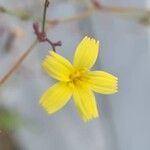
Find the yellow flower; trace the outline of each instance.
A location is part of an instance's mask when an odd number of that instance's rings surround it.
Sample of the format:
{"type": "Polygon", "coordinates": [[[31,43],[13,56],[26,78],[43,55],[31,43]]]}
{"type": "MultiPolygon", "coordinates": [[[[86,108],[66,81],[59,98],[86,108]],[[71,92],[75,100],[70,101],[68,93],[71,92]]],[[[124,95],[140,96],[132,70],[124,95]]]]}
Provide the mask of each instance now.
{"type": "Polygon", "coordinates": [[[76,50],[74,58],[73,65],[66,59],[60,55],[52,51],[50,51],[50,53],[44,60],[42,64],[43,69],[52,77],[57,80],[58,80],[58,82],[47,90],[43,95],[40,100],[40,103],[46,111],[50,114],[51,114],[57,111],[63,107],[70,99],[73,95],[74,101],[74,102],[81,117],[84,121],[88,121],[99,116],[97,108],[97,106],[95,98],[93,91],[98,93],[105,94],[112,94],[117,92],[117,84],[118,78],[106,72],[102,71],[90,71],[91,68],[94,64],[97,58],[99,49],[99,42],[94,39],[87,37],[85,37],[78,46],[76,50]]]}

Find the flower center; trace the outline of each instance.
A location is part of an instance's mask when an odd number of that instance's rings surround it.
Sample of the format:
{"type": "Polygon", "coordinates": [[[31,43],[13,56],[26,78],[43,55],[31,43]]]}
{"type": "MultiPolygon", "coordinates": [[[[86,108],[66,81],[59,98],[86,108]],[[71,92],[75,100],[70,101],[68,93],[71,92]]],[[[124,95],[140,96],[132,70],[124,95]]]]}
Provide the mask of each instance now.
{"type": "Polygon", "coordinates": [[[81,72],[77,70],[78,71],[76,71],[70,75],[71,82],[72,81],[79,79],[82,75],[82,73],[81,72]]]}
{"type": "Polygon", "coordinates": [[[71,82],[75,82],[74,83],[80,80],[82,80],[83,77],[85,72],[85,69],[79,69],[75,70],[72,74],[71,73],[69,77],[70,77],[71,82]]]}
{"type": "Polygon", "coordinates": [[[68,86],[73,89],[74,89],[74,86],[84,86],[86,84],[87,86],[88,76],[85,74],[89,71],[86,69],[75,69],[70,75],[70,77],[69,75],[70,81],[68,82],[68,86]]]}

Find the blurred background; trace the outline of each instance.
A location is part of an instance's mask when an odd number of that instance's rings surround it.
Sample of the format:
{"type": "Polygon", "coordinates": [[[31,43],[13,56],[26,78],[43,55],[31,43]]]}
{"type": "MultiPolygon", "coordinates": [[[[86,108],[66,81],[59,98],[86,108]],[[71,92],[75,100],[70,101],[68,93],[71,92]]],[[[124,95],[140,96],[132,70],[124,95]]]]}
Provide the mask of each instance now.
{"type": "MultiPolygon", "coordinates": [[[[104,70],[114,74],[119,77],[119,93],[109,96],[97,95],[97,101],[100,113],[100,117],[88,123],[84,123],[79,117],[74,106],[72,100],[61,110],[53,115],[49,116],[39,105],[39,98],[45,90],[55,82],[46,74],[41,70],[41,62],[51,47],[46,43],[37,44],[36,46],[10,78],[0,85],[0,150],[70,150],[149,150],[150,148],[150,108],[150,97],[149,93],[150,87],[150,35],[149,37],[150,13],[148,12],[150,0],[104,0],[91,2],[90,0],[52,0],[48,9],[47,16],[49,23],[48,37],[53,41],[61,40],[63,45],[57,48],[57,52],[70,60],[72,60],[76,47],[80,40],[86,35],[91,36],[101,41],[101,47],[100,54],[95,67],[100,70],[104,70]],[[138,9],[135,8],[142,8],[146,10],[138,9]]],[[[18,59],[30,46],[36,37],[32,28],[32,23],[42,17],[44,0],[12,0],[0,0],[0,80],[6,74],[18,59]]]]}

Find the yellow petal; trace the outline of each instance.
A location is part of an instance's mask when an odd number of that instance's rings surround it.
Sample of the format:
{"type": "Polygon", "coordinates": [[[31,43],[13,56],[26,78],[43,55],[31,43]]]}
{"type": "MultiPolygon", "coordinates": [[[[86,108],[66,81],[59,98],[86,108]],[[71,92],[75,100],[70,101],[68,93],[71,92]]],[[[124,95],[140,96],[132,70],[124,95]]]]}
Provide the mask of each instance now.
{"type": "Polygon", "coordinates": [[[79,113],[81,117],[84,121],[88,121],[94,118],[98,117],[98,113],[97,106],[96,102],[95,97],[92,91],[87,88],[76,87],[75,86],[73,95],[75,104],[79,113]]]}
{"type": "Polygon", "coordinates": [[[49,88],[48,89],[43,95],[40,100],[40,103],[47,112],[51,114],[52,113],[53,113],[59,110],[60,109],[68,102],[72,95],[72,90],[68,87],[67,83],[60,82],[58,83],[57,83],[53,86],[49,88]]]}
{"type": "Polygon", "coordinates": [[[85,37],[78,46],[75,53],[74,60],[74,66],[78,68],[84,68],[89,69],[93,66],[96,61],[98,55],[99,47],[99,41],[97,41],[94,39],[87,37],[85,37]]]}
{"type": "Polygon", "coordinates": [[[51,50],[50,55],[46,56],[46,57],[43,62],[42,65],[43,69],[52,77],[58,80],[63,81],[67,81],[71,80],[69,78],[69,76],[73,68],[69,61],[60,55],[52,51],[51,50]]]}
{"type": "Polygon", "coordinates": [[[92,71],[88,73],[89,81],[89,82],[91,85],[91,89],[95,91],[96,92],[103,94],[112,94],[117,92],[118,88],[118,81],[117,77],[116,77],[113,75],[103,71],[92,71]]]}

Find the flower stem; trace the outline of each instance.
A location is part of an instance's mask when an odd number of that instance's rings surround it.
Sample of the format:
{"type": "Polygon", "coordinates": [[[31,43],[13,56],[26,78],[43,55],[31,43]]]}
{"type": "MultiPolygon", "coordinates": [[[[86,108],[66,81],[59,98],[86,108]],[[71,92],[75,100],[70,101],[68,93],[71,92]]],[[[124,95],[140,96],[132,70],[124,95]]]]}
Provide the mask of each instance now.
{"type": "Polygon", "coordinates": [[[45,32],[45,28],[46,18],[47,9],[49,5],[49,1],[47,0],[45,0],[44,10],[43,14],[42,27],[42,32],[44,33],[45,32]]]}

